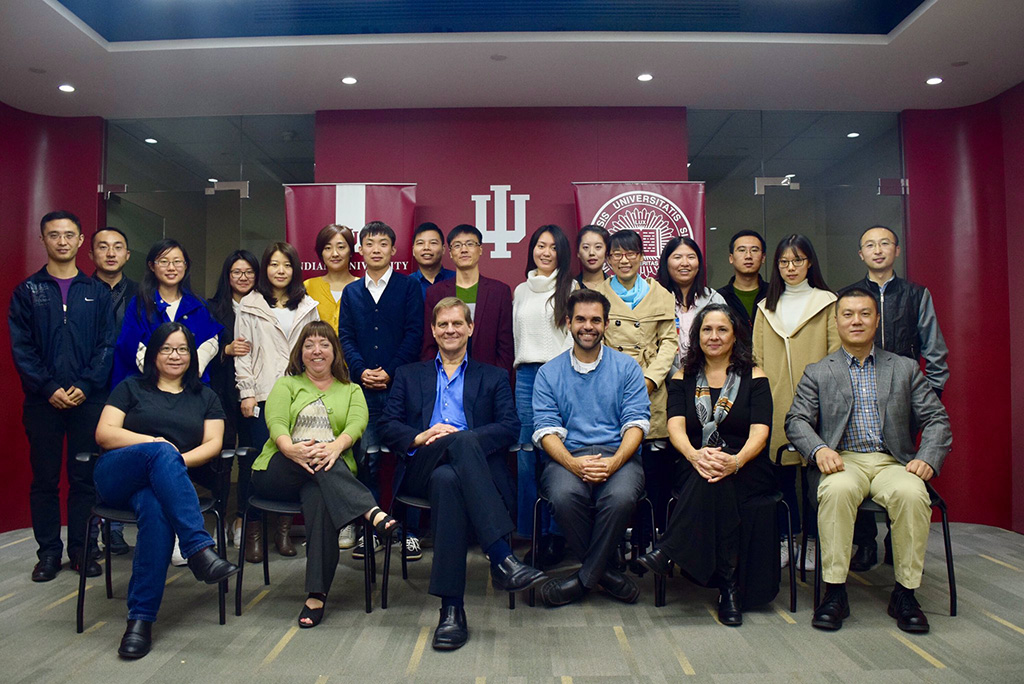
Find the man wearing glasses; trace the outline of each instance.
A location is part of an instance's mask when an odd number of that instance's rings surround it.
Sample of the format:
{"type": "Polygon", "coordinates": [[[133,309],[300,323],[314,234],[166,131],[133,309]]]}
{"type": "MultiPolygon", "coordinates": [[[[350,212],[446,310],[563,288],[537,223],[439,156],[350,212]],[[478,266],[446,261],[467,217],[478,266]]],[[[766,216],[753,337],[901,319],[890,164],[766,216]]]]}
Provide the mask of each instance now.
{"type": "Polygon", "coordinates": [[[482,276],[479,269],[479,261],[482,255],[482,235],[476,226],[461,224],[453,228],[447,238],[450,255],[456,267],[455,278],[436,283],[426,290],[424,333],[421,360],[431,360],[438,354],[438,347],[430,329],[431,315],[437,303],[447,297],[456,297],[468,305],[474,322],[474,329],[469,348],[469,358],[505,369],[511,379],[514,357],[511,292],[507,284],[482,276]]]}
{"type": "Polygon", "coordinates": [[[740,319],[744,320],[752,331],[758,303],[766,297],[768,284],[759,274],[766,257],[766,243],[760,234],[752,230],[740,230],[731,237],[729,251],[729,262],[735,273],[726,286],[722,287],[718,291],[740,319]]]}
{"type": "MultiPolygon", "coordinates": [[[[940,400],[944,386],[948,379],[947,348],[939,327],[931,295],[927,288],[900,278],[894,273],[894,262],[900,254],[899,237],[887,226],[876,225],[866,230],[860,238],[859,256],[868,268],[868,274],[864,279],[842,289],[840,293],[856,288],[871,292],[880,304],[880,318],[875,337],[875,344],[885,350],[918,361],[923,357],[925,378],[940,400]]],[[[850,569],[856,572],[868,571],[877,561],[877,525],[873,513],[860,513],[856,520],[853,541],[857,548],[851,560],[850,569]]],[[[891,534],[885,537],[885,562],[892,565],[891,534]]]]}

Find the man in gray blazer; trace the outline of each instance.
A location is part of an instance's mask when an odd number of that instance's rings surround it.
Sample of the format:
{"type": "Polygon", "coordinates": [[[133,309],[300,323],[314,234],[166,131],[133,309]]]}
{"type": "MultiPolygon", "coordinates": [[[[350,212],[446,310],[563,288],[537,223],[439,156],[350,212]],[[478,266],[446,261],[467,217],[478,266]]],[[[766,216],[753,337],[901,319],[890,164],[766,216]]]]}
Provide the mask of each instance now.
{"type": "Polygon", "coordinates": [[[948,416],[916,362],[873,346],[879,319],[877,301],[869,291],[854,287],[843,292],[836,304],[837,323],[842,349],[806,368],[785,423],[787,436],[796,449],[816,464],[822,475],[817,490],[819,535],[822,559],[821,575],[826,585],[825,597],[815,611],[812,626],[836,631],[850,612],[845,585],[852,549],[853,526],[859,504],[868,496],[887,510],[891,519],[896,583],[887,610],[902,631],[924,633],[930,628],[913,592],[921,583],[930,519],[930,499],[924,483],[937,475],[950,448],[952,438],[948,416]],[[920,446],[916,448],[912,425],[922,428],[920,446]]]}

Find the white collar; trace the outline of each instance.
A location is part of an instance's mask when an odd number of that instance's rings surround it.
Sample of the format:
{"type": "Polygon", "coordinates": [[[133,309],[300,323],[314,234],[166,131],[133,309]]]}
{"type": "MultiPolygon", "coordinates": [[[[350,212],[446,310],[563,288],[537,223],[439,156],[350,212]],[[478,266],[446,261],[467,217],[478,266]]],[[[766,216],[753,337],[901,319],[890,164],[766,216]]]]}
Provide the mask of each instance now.
{"type": "Polygon", "coordinates": [[[573,370],[581,374],[588,374],[597,369],[603,358],[604,344],[602,343],[596,360],[592,362],[582,362],[574,355],[574,349],[570,349],[570,362],[573,370]]]}
{"type": "Polygon", "coordinates": [[[382,275],[378,281],[374,281],[368,273],[365,277],[367,286],[373,286],[379,288],[386,287],[394,271],[393,266],[389,265],[387,271],[382,275]]]}

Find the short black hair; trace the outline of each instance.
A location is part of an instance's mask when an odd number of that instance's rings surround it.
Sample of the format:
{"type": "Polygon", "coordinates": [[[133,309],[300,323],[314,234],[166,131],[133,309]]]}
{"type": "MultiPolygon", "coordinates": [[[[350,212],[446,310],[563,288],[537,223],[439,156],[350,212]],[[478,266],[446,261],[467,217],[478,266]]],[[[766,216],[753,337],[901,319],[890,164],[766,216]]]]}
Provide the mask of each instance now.
{"type": "Polygon", "coordinates": [[[362,228],[359,234],[359,243],[361,246],[367,237],[376,236],[384,236],[389,238],[393,247],[396,242],[396,235],[393,229],[385,223],[381,221],[371,221],[362,228]]]}
{"type": "Polygon", "coordinates": [[[568,317],[571,319],[574,314],[576,305],[598,303],[602,305],[604,321],[608,321],[610,312],[610,301],[601,293],[596,290],[590,289],[578,289],[569,296],[567,304],[568,317]]]}
{"type": "Polygon", "coordinates": [[[760,242],[762,253],[766,253],[766,243],[764,237],[759,233],[753,230],[745,229],[737,232],[731,237],[729,245],[729,253],[732,254],[736,240],[743,237],[756,237],[760,242]]]}
{"type": "Polygon", "coordinates": [[[878,301],[874,294],[865,288],[854,286],[844,289],[839,294],[836,303],[836,314],[838,317],[839,304],[843,299],[852,298],[859,298],[863,297],[871,299],[874,304],[876,315],[880,309],[878,301]]]}
{"type": "Polygon", "coordinates": [[[70,212],[62,210],[55,210],[57,211],[52,211],[43,216],[40,222],[40,235],[44,234],[45,230],[45,226],[48,222],[65,219],[69,220],[74,223],[80,235],[82,232],[81,221],[76,215],[70,212]]]}
{"type": "Polygon", "coordinates": [[[437,232],[443,244],[445,240],[444,234],[437,224],[432,222],[423,222],[416,227],[413,233],[413,241],[415,241],[416,237],[422,233],[432,231],[437,232]]]}
{"type": "Polygon", "coordinates": [[[468,224],[458,224],[449,233],[447,237],[447,244],[450,246],[454,239],[457,235],[468,234],[474,236],[479,242],[483,243],[483,238],[482,234],[475,226],[468,224]]]}
{"type": "Polygon", "coordinates": [[[129,246],[128,239],[125,233],[119,228],[111,226],[108,226],[95,231],[91,237],[90,246],[90,250],[95,247],[96,236],[100,232],[112,231],[118,233],[124,241],[126,250],[130,249],[129,246]]]}
{"type": "Polygon", "coordinates": [[[883,229],[891,233],[893,236],[895,244],[898,248],[899,244],[899,236],[893,229],[888,226],[880,224],[875,224],[864,230],[861,235],[858,241],[858,247],[860,244],[861,239],[862,241],[864,235],[871,230],[878,228],[883,229]]]}
{"type": "Polygon", "coordinates": [[[611,234],[608,252],[617,247],[621,247],[623,249],[643,253],[643,243],[639,234],[633,230],[625,229],[611,234]]]}

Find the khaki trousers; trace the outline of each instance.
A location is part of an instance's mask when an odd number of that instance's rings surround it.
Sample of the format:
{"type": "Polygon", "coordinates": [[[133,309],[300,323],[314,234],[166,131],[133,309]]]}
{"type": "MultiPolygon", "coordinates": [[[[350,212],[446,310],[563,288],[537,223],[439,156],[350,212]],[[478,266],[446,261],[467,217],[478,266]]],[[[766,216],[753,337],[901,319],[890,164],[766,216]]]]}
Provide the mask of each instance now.
{"type": "Polygon", "coordinates": [[[913,590],[920,586],[931,516],[929,496],[923,480],[911,473],[889,454],[841,451],[845,470],[822,476],[817,490],[819,541],[821,548],[823,580],[828,583],[837,584],[846,582],[851,557],[854,523],[859,505],[868,497],[887,510],[891,523],[895,580],[905,587],[913,590]]]}

